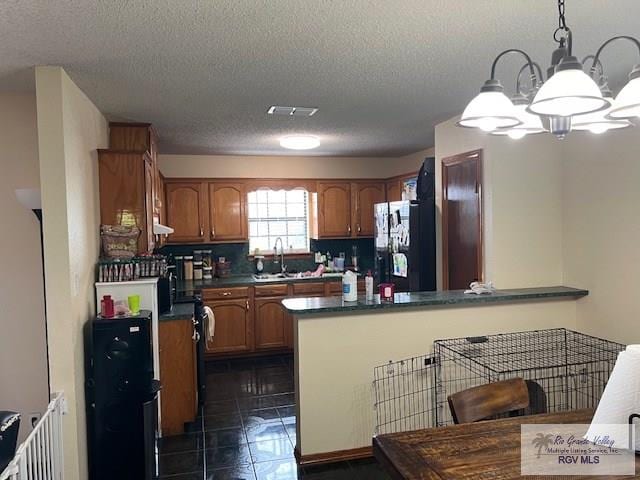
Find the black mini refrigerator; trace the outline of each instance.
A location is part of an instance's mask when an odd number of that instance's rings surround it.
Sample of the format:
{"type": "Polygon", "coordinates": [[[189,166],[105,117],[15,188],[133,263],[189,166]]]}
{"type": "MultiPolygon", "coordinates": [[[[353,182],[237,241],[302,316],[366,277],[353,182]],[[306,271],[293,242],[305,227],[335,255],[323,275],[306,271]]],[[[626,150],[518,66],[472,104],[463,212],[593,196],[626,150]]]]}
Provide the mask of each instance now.
{"type": "Polygon", "coordinates": [[[121,479],[149,480],[158,478],[157,444],[158,432],[158,394],[161,384],[154,379],[151,312],[142,310],[139,315],[106,319],[99,317],[87,324],[85,337],[86,357],[86,393],[90,478],[94,480],[121,479]]]}

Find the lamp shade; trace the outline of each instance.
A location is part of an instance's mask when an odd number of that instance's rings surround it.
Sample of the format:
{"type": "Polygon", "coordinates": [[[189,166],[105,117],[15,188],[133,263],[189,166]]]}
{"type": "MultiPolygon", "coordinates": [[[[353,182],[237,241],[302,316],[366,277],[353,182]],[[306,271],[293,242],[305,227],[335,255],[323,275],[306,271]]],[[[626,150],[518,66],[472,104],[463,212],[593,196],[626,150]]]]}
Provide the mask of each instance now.
{"type": "Polygon", "coordinates": [[[485,131],[490,132],[500,128],[504,128],[513,127],[521,123],[518,117],[514,106],[510,99],[501,91],[482,91],[466,107],[458,124],[459,126],[471,128],[479,128],[485,131]]]}
{"type": "Polygon", "coordinates": [[[513,139],[519,139],[524,137],[524,135],[541,133],[546,131],[544,128],[540,117],[536,115],[532,114],[527,111],[527,103],[523,104],[518,104],[514,106],[521,124],[510,128],[498,129],[491,132],[492,135],[507,136],[513,139]]]}
{"type": "Polygon", "coordinates": [[[557,71],[540,89],[528,109],[532,113],[540,115],[566,117],[594,112],[605,109],[611,104],[604,99],[596,82],[579,68],[569,68],[557,71]]]}
{"type": "Polygon", "coordinates": [[[640,117],[640,76],[629,81],[625,87],[620,92],[613,103],[611,110],[608,113],[607,117],[611,119],[628,119],[636,117],[640,117]]]}
{"type": "MultiPolygon", "coordinates": [[[[611,119],[607,117],[612,107],[598,112],[573,117],[572,130],[589,131],[595,134],[600,134],[613,129],[617,129],[626,128],[633,125],[628,120],[622,119],[611,119]]],[[[613,97],[603,97],[609,102],[613,103],[613,97]]]]}

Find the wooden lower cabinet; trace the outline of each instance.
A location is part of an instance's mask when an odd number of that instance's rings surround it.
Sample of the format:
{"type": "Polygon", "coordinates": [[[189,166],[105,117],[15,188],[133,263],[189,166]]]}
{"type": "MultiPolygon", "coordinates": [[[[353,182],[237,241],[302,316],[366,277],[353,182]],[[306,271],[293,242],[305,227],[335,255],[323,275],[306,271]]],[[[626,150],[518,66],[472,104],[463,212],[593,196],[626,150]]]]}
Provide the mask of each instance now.
{"type": "Polygon", "coordinates": [[[215,317],[215,334],[213,340],[206,343],[206,350],[208,354],[227,354],[249,352],[253,350],[253,319],[252,302],[249,298],[217,301],[207,301],[207,294],[204,294],[205,304],[212,309],[215,317]]]}
{"type": "Polygon", "coordinates": [[[255,303],[255,350],[278,349],[287,348],[290,335],[288,331],[292,326],[292,321],[290,316],[285,310],[282,304],[283,297],[268,297],[264,298],[256,298],[255,303]]]}
{"type": "MultiPolygon", "coordinates": [[[[283,299],[289,297],[317,297],[342,295],[342,281],[322,282],[305,282],[259,285],[248,287],[233,287],[202,290],[204,303],[213,309],[216,322],[214,340],[207,343],[206,350],[209,357],[225,357],[266,352],[285,351],[294,349],[294,325],[293,316],[287,313],[282,303],[283,299]]],[[[358,280],[358,292],[364,295],[364,279],[358,280]]]]}
{"type": "Polygon", "coordinates": [[[197,415],[197,388],[196,345],[193,340],[194,326],[192,320],[187,319],[159,322],[159,349],[161,380],[162,385],[161,396],[161,423],[163,436],[174,435],[184,433],[185,423],[193,422],[197,415]]]}

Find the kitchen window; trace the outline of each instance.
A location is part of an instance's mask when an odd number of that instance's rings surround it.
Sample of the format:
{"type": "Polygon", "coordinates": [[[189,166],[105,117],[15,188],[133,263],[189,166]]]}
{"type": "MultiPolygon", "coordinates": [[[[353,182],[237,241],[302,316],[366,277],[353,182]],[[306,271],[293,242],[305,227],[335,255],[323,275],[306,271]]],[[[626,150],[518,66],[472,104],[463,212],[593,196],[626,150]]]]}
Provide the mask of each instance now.
{"type": "Polygon", "coordinates": [[[309,193],[303,189],[285,190],[259,189],[248,193],[249,250],[252,255],[258,248],[262,254],[272,252],[278,237],[282,237],[285,253],[309,253],[309,193]]]}

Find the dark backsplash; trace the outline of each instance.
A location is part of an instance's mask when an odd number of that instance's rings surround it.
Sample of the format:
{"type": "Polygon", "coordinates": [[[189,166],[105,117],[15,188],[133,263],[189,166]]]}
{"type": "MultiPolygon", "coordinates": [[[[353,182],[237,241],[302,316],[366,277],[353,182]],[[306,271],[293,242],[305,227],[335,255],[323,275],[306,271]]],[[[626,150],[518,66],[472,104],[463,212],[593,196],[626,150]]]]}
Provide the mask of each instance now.
{"type": "MultiPolygon", "coordinates": [[[[355,244],[358,249],[360,271],[365,272],[374,268],[374,241],[371,237],[364,239],[311,240],[311,254],[306,258],[292,258],[284,259],[289,272],[299,272],[316,269],[313,252],[319,251],[325,254],[329,251],[332,256],[337,256],[343,251],[346,256],[346,264],[351,265],[352,248],[355,244]]],[[[225,257],[227,261],[231,262],[231,268],[232,274],[249,274],[255,272],[255,262],[249,258],[249,243],[230,243],[228,244],[168,245],[161,248],[158,252],[165,255],[190,255],[195,250],[212,250],[212,255],[216,262],[219,257],[225,257]]],[[[274,272],[279,269],[279,265],[274,265],[270,259],[266,259],[264,263],[266,272],[274,272]]]]}

